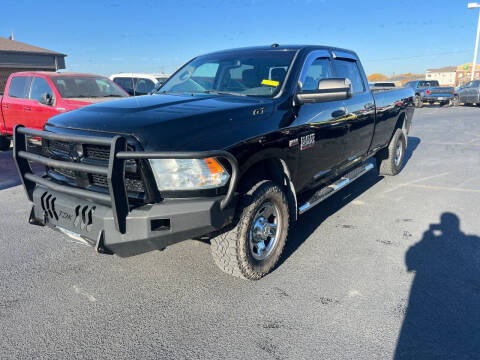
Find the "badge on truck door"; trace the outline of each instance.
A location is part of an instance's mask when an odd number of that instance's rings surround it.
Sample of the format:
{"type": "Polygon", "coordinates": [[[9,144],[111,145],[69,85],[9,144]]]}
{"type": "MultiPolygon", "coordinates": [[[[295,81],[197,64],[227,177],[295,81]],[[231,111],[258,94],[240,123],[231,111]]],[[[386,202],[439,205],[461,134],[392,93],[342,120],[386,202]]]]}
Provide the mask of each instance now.
{"type": "Polygon", "coordinates": [[[314,146],[315,142],[315,135],[313,132],[312,134],[306,135],[301,137],[300,142],[300,150],[304,150],[313,146],[314,146]]]}

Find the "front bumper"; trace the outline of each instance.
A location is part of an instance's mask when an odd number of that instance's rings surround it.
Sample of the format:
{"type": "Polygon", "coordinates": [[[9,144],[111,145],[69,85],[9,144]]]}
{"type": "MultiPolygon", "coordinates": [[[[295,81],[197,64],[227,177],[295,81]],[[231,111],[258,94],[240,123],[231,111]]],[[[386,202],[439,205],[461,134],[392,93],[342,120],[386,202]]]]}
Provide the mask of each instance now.
{"type": "Polygon", "coordinates": [[[127,151],[126,140],[122,135],[111,138],[88,136],[65,135],[30,129],[17,125],[14,130],[14,159],[28,198],[33,204],[30,219],[31,223],[50,226],[74,236],[78,236],[97,246],[97,251],[110,251],[122,256],[129,256],[156,249],[161,249],[175,242],[202,235],[218,230],[229,223],[233,217],[235,206],[235,191],[238,179],[238,164],[236,158],[227,151],[219,150],[196,152],[153,152],[127,151]],[[226,194],[218,197],[178,199],[164,199],[158,202],[135,207],[128,199],[125,184],[125,161],[129,159],[153,159],[176,158],[185,159],[198,158],[219,157],[228,161],[231,167],[231,176],[226,194]],[[88,144],[110,146],[109,159],[107,164],[93,165],[74,160],[59,160],[30,152],[26,140],[27,135],[44,139],[62,141],[75,144],[88,144]],[[70,186],[45,176],[39,176],[33,173],[30,162],[37,162],[47,166],[70,170],[85,174],[104,174],[108,185],[108,193],[101,193],[79,186],[70,186]]]}
{"type": "Polygon", "coordinates": [[[46,225],[69,235],[82,238],[102,252],[111,252],[123,257],[131,256],[150,251],[161,249],[180,241],[207,234],[220,229],[229,223],[233,217],[234,211],[233,205],[221,211],[220,204],[222,197],[203,199],[167,199],[160,203],[145,205],[131,210],[126,219],[126,233],[119,232],[116,227],[111,207],[37,186],[33,192],[33,205],[30,217],[30,223],[41,225],[46,225]]]}

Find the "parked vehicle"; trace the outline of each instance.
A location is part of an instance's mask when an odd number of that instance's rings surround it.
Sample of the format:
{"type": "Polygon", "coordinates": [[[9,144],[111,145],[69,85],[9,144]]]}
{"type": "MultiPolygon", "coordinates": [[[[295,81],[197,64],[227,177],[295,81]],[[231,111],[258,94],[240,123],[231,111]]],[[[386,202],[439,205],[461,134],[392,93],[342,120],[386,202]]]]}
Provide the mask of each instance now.
{"type": "Polygon", "coordinates": [[[47,120],[53,116],[94,103],[128,96],[123,90],[106,77],[87,74],[61,73],[50,72],[20,72],[11,74],[7,81],[3,97],[0,97],[0,150],[4,151],[9,149],[14,126],[20,124],[36,129],[42,129],[47,120]]]}
{"type": "Polygon", "coordinates": [[[29,199],[33,202],[29,223],[48,226],[89,242],[100,252],[113,252],[123,257],[158,249],[189,238],[210,238],[213,257],[217,265],[227,273],[246,279],[259,279],[272,270],[282,254],[290,226],[298,217],[334,193],[375,167],[375,161],[381,174],[396,175],[402,170],[413,113],[413,89],[405,88],[372,94],[359,59],[353,51],[321,46],[275,46],[257,47],[223,51],[197,57],[182,67],[163,85],[159,94],[94,105],[50,119],[42,132],[19,126],[15,131],[15,159],[29,199]],[[26,135],[42,138],[44,153],[40,156],[26,150],[26,135]],[[46,176],[40,177],[32,173],[29,161],[35,161],[46,165],[46,176]]]}
{"type": "Polygon", "coordinates": [[[456,86],[454,92],[455,95],[457,93],[464,88],[466,84],[463,84],[456,86]]]}
{"type": "Polygon", "coordinates": [[[449,104],[453,100],[454,88],[452,87],[440,87],[440,86],[437,80],[418,80],[416,81],[412,81],[405,84],[405,88],[406,87],[414,89],[415,93],[415,107],[419,108],[423,106],[424,103],[433,104],[437,102],[442,106],[449,104]]]}
{"type": "Polygon", "coordinates": [[[123,88],[129,95],[133,96],[146,95],[151,93],[157,87],[162,84],[168,79],[169,75],[163,74],[158,74],[154,75],[150,74],[132,73],[121,73],[119,74],[112,74],[109,78],[123,88]]]}
{"type": "Polygon", "coordinates": [[[455,92],[453,103],[454,106],[458,106],[462,103],[468,105],[473,104],[480,105],[480,80],[475,80],[469,82],[463,87],[459,90],[455,92]]]}

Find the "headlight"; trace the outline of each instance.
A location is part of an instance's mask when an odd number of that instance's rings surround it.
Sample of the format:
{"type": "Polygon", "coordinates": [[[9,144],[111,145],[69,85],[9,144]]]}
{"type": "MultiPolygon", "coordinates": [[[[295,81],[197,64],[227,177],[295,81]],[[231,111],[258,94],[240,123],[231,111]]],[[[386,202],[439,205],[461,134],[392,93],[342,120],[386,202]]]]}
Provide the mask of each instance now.
{"type": "Polygon", "coordinates": [[[159,190],[196,190],[214,188],[223,186],[228,182],[230,175],[216,159],[212,158],[204,159],[149,159],[155,178],[159,190]]]}

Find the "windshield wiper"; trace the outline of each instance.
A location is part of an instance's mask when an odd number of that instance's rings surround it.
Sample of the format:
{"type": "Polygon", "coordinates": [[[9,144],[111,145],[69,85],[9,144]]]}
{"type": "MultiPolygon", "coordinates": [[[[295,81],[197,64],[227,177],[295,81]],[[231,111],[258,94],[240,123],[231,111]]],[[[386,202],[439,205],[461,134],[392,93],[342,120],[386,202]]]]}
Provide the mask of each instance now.
{"type": "Polygon", "coordinates": [[[222,91],[210,90],[207,90],[198,92],[199,93],[214,94],[225,95],[242,96],[246,96],[248,95],[244,94],[233,92],[222,91]]]}

